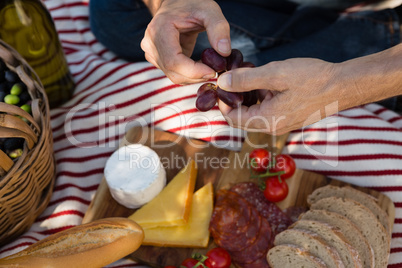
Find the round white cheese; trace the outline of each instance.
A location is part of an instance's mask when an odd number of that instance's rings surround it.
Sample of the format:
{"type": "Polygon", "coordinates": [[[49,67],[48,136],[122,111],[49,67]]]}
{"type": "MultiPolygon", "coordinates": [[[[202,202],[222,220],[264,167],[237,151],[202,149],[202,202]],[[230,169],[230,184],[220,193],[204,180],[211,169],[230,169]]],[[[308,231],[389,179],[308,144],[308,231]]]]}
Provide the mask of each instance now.
{"type": "Polygon", "coordinates": [[[128,208],[136,208],[140,207],[151,200],[163,189],[166,184],[166,173],[164,168],[161,163],[159,158],[155,151],[148,147],[140,144],[132,144],[127,146],[123,146],[113,153],[107,161],[104,171],[105,178],[110,190],[112,197],[120,204],[128,208]]]}

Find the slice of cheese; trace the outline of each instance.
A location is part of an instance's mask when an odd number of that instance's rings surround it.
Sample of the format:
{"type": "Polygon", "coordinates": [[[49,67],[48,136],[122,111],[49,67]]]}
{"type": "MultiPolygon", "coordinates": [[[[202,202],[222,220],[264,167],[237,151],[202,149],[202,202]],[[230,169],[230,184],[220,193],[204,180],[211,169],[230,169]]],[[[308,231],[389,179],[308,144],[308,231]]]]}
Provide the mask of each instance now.
{"type": "Polygon", "coordinates": [[[178,247],[207,247],[209,240],[210,234],[208,229],[213,209],[213,188],[211,183],[210,182],[194,193],[192,202],[190,215],[188,223],[186,225],[173,227],[159,227],[148,229],[144,229],[144,236],[143,245],[165,246],[178,247]]]}
{"type": "Polygon", "coordinates": [[[188,222],[190,211],[192,198],[196,180],[197,170],[194,160],[191,160],[188,165],[179,172],[166,186],[156,197],[132,214],[129,218],[139,224],[143,229],[161,226],[172,226],[183,225],[188,222]]]}

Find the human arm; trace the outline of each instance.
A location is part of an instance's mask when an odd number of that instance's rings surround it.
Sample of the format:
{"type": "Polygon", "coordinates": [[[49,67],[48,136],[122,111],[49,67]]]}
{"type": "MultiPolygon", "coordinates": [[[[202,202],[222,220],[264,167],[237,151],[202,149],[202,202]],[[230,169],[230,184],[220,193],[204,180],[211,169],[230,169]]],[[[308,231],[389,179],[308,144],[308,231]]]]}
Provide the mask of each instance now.
{"type": "Polygon", "coordinates": [[[243,106],[238,109],[232,109],[220,102],[219,106],[223,114],[231,125],[252,131],[261,131],[277,135],[308,125],[339,111],[359,105],[377,101],[402,94],[402,44],[381,52],[339,63],[331,63],[316,59],[308,58],[295,58],[282,61],[272,62],[257,68],[243,68],[224,73],[218,79],[218,84],[221,88],[231,91],[248,91],[254,89],[261,89],[265,96],[261,103],[248,108],[243,106]]]}
{"type": "Polygon", "coordinates": [[[144,0],[144,2],[150,9],[154,16],[147,28],[144,38],[141,43],[141,48],[144,50],[146,59],[164,72],[170,80],[177,84],[192,83],[205,81],[215,76],[215,71],[206,65],[199,62],[193,61],[190,57],[193,51],[198,34],[203,31],[207,31],[208,38],[211,46],[223,56],[228,56],[230,53],[230,32],[229,25],[222,13],[218,4],[212,0],[144,0]]]}

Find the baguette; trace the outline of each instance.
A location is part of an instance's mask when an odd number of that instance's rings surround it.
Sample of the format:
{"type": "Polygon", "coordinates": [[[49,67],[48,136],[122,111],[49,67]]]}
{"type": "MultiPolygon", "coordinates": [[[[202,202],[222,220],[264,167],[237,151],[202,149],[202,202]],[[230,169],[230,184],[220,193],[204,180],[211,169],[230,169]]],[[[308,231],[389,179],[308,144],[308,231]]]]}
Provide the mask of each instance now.
{"type": "Polygon", "coordinates": [[[42,240],[15,254],[6,257],[0,260],[0,267],[17,267],[22,268],[26,267],[35,268],[43,267],[72,268],[70,267],[79,268],[103,267],[120,259],[135,251],[142,243],[144,236],[142,228],[136,223],[130,219],[117,217],[98,220],[77,226],[68,229],[49,236],[42,240]]]}

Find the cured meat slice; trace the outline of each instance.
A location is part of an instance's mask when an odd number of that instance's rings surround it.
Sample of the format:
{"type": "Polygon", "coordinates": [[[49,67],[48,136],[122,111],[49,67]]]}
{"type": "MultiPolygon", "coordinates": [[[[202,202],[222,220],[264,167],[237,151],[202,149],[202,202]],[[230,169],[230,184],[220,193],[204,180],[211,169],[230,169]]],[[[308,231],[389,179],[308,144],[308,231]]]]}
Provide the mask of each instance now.
{"type": "Polygon", "coordinates": [[[217,192],[216,197],[215,207],[213,213],[211,217],[210,225],[210,229],[221,234],[227,234],[234,235],[243,234],[252,220],[251,215],[251,207],[249,203],[243,198],[236,193],[226,190],[221,190],[217,192]]]}
{"type": "Polygon", "coordinates": [[[261,218],[257,210],[251,207],[251,206],[246,200],[236,193],[226,190],[222,190],[217,193],[218,197],[213,213],[213,217],[211,217],[210,228],[211,234],[214,239],[216,244],[228,250],[232,250],[239,251],[251,244],[255,241],[260,231],[261,218]]]}
{"type": "Polygon", "coordinates": [[[243,250],[253,244],[258,237],[260,231],[260,227],[262,218],[254,208],[254,211],[252,212],[253,220],[243,233],[231,234],[227,234],[217,233],[211,232],[212,235],[216,244],[221,247],[229,251],[239,251],[243,250]]]}
{"type": "Polygon", "coordinates": [[[266,255],[269,249],[273,246],[273,242],[274,238],[271,230],[270,225],[265,218],[261,218],[261,227],[259,232],[257,238],[253,244],[251,244],[242,250],[240,251],[230,251],[231,256],[233,261],[240,264],[247,264],[252,263],[262,258],[266,259],[266,255]]]}
{"type": "Polygon", "coordinates": [[[271,226],[272,231],[274,236],[279,233],[285,230],[292,224],[292,220],[274,203],[267,200],[262,192],[255,183],[251,182],[244,182],[233,185],[230,190],[237,193],[243,197],[258,210],[261,215],[262,216],[267,219],[271,226]]]}

